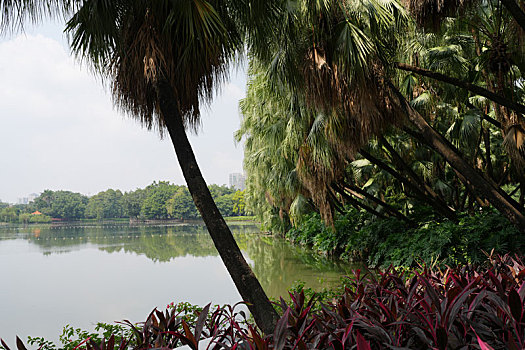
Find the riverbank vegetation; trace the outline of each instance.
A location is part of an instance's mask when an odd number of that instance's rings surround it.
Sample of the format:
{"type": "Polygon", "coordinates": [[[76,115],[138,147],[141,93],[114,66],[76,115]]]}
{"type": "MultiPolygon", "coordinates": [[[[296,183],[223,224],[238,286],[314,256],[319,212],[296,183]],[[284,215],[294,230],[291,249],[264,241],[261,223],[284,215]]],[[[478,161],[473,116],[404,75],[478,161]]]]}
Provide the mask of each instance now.
{"type": "Polygon", "coordinates": [[[337,215],[332,227],[325,224],[319,214],[314,213],[307,216],[298,224],[286,233],[286,237],[295,243],[311,247],[320,253],[352,261],[362,261],[370,267],[405,266],[418,266],[421,262],[433,263],[440,267],[471,263],[482,263],[490,252],[501,253],[520,253],[525,251],[525,242],[520,231],[498,213],[492,210],[483,211],[470,215],[461,215],[456,222],[445,218],[436,219],[431,213],[431,209],[418,211],[408,216],[411,222],[418,222],[416,226],[398,218],[378,219],[366,211],[348,207],[344,215],[337,215]]]}
{"type": "MultiPolygon", "coordinates": [[[[9,205],[5,203],[0,203],[0,222],[21,223],[45,223],[50,222],[54,219],[69,220],[96,219],[96,220],[126,218],[139,220],[190,219],[199,219],[200,217],[192,198],[186,186],[175,185],[165,181],[154,182],[145,188],[127,192],[121,192],[120,190],[108,189],[90,197],[69,191],[58,191],[46,190],[33,201],[26,205],[9,205]]],[[[244,192],[227,187],[212,184],[208,187],[222,215],[229,217],[244,217],[245,213],[244,192]]]]}

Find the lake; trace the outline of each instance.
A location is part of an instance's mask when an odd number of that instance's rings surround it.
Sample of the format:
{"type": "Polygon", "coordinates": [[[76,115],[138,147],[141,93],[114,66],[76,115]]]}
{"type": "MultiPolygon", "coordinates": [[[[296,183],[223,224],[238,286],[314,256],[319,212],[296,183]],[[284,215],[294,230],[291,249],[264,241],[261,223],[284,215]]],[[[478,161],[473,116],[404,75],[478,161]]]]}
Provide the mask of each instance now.
{"type": "MultiPolygon", "coordinates": [[[[65,324],[89,330],[98,322],[111,322],[128,319],[134,322],[143,321],[154,307],[165,308],[168,303],[184,301],[197,305],[235,303],[241,300],[207,233],[205,226],[201,223],[181,225],[173,224],[145,225],[109,224],[69,224],[17,227],[0,227],[0,336],[10,345],[15,345],[15,334],[25,341],[28,335],[41,336],[56,342],[65,324]]],[[[254,224],[232,223],[230,227],[242,251],[268,295],[275,298],[284,294],[298,280],[317,290],[338,284],[340,276],[351,273],[351,266],[334,262],[301,248],[293,246],[283,240],[261,234],[254,224]]]]}

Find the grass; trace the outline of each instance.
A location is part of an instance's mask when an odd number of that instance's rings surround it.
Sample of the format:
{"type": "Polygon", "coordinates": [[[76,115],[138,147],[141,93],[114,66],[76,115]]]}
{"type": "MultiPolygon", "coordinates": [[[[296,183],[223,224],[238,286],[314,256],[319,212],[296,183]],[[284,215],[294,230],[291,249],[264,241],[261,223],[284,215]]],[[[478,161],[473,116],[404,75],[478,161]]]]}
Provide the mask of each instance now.
{"type": "Polygon", "coordinates": [[[232,216],[228,217],[224,217],[225,221],[229,222],[242,221],[251,221],[255,222],[256,221],[256,217],[254,216],[232,216]]]}

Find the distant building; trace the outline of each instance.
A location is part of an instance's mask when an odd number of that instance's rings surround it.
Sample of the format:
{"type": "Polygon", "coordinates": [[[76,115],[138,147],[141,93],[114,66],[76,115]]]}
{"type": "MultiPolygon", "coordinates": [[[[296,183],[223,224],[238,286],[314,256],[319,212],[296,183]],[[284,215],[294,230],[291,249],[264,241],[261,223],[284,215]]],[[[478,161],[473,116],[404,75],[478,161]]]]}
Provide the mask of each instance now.
{"type": "Polygon", "coordinates": [[[35,200],[35,199],[40,195],[36,193],[32,193],[27,196],[29,197],[25,197],[19,198],[18,197],[17,204],[27,204],[35,200]]]}
{"type": "Polygon", "coordinates": [[[37,197],[39,197],[40,194],[36,193],[32,193],[30,194],[29,194],[28,198],[29,202],[33,202],[37,197]]]}
{"type": "Polygon", "coordinates": [[[28,204],[29,202],[29,198],[27,197],[21,197],[23,198],[18,198],[17,203],[18,204],[28,204]]]}
{"type": "Polygon", "coordinates": [[[229,186],[234,188],[237,190],[243,190],[247,187],[245,185],[246,177],[244,174],[238,173],[232,173],[230,174],[229,175],[229,186]]]}

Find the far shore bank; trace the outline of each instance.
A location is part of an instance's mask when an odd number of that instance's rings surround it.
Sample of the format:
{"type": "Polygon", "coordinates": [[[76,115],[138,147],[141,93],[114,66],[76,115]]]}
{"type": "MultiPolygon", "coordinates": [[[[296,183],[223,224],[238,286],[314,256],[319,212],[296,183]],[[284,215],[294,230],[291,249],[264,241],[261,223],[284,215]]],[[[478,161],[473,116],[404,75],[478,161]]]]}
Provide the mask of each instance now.
{"type": "MultiPolygon", "coordinates": [[[[0,226],[24,226],[59,225],[70,225],[93,224],[120,224],[143,225],[204,225],[204,222],[200,219],[150,219],[128,218],[108,218],[103,220],[91,219],[72,220],[58,219],[54,219],[50,222],[46,223],[31,222],[25,223],[20,223],[0,222],[0,226]]],[[[241,216],[235,217],[224,217],[225,221],[229,223],[235,223],[258,224],[256,220],[255,216],[241,216]]]]}

